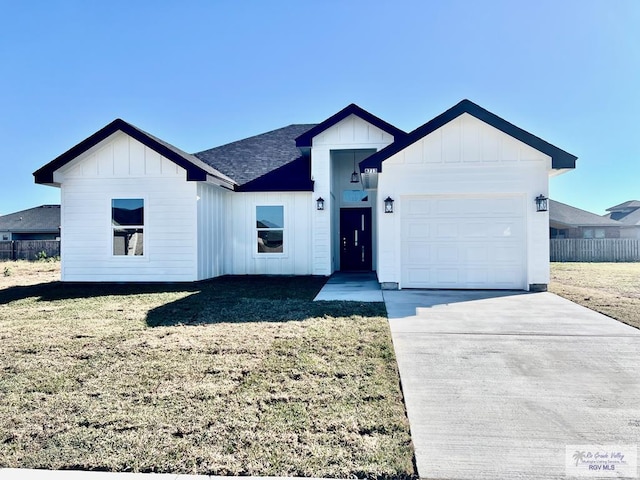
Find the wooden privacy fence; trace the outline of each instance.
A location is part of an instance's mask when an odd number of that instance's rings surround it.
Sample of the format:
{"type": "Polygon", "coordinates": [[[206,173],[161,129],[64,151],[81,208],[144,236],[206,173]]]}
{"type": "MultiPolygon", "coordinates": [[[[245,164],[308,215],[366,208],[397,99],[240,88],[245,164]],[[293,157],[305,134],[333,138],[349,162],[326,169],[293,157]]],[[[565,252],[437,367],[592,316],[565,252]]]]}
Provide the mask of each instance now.
{"type": "Polygon", "coordinates": [[[38,254],[44,251],[47,257],[54,257],[60,255],[60,240],[16,240],[14,241],[0,241],[0,260],[34,260],[38,259],[38,254]]]}
{"type": "Polygon", "coordinates": [[[550,260],[553,262],[640,262],[640,239],[550,239],[550,260]]]}

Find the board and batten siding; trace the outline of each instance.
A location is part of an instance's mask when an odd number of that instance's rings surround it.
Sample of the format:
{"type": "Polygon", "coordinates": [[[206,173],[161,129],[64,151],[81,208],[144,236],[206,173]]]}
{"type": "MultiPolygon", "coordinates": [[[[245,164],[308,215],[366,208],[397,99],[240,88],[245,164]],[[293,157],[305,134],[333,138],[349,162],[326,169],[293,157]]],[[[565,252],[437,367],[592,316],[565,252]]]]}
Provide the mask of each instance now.
{"type": "Polygon", "coordinates": [[[427,194],[431,198],[454,198],[459,197],[492,198],[496,196],[522,197],[526,244],[522,252],[526,265],[526,284],[549,284],[549,270],[548,212],[536,212],[534,198],[540,194],[548,196],[548,178],[551,167],[551,158],[468,114],[464,114],[384,161],[378,184],[378,199],[389,196],[395,200],[393,214],[382,214],[383,205],[378,204],[378,281],[397,283],[402,289],[402,230],[401,226],[403,199],[427,194]]]}
{"type": "Polygon", "coordinates": [[[111,281],[115,282],[140,281],[192,281],[198,278],[197,251],[197,183],[186,181],[185,170],[122,132],[118,131],[55,173],[54,179],[61,184],[62,281],[111,281]],[[113,256],[111,216],[111,201],[115,198],[144,198],[144,256],[113,256]]]}
{"type": "Polygon", "coordinates": [[[380,150],[393,142],[393,136],[355,115],[351,115],[322,132],[312,139],[311,159],[312,177],[314,181],[314,199],[320,196],[325,199],[325,207],[323,211],[312,210],[311,225],[314,233],[311,239],[312,251],[312,274],[317,275],[329,275],[333,273],[336,264],[334,256],[339,254],[332,250],[332,235],[338,235],[338,231],[332,233],[331,213],[333,209],[334,196],[338,196],[341,192],[332,192],[331,150],[370,149],[380,150]]]}
{"type": "Polygon", "coordinates": [[[198,220],[198,279],[202,280],[219,276],[229,273],[226,269],[228,265],[226,259],[230,250],[228,243],[232,240],[226,229],[226,223],[224,219],[227,214],[230,201],[229,196],[234,194],[214,185],[198,182],[197,192],[198,220]]]}
{"type": "Polygon", "coordinates": [[[311,213],[315,211],[312,192],[235,192],[227,197],[229,207],[225,216],[225,230],[228,234],[225,240],[226,272],[237,275],[307,275],[312,274],[311,253],[311,213]],[[284,254],[266,254],[257,252],[256,206],[277,206],[284,206],[284,254]]]}

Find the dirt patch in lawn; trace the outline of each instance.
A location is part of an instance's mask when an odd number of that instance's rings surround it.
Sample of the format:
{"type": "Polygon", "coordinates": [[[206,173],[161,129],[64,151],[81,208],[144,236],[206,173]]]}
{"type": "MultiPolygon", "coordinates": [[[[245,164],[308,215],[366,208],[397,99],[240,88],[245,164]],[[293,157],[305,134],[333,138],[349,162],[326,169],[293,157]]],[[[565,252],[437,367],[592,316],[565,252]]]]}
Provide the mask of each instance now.
{"type": "Polygon", "coordinates": [[[640,263],[551,263],[551,281],[549,290],[570,300],[640,329],[640,263]]]}
{"type": "Polygon", "coordinates": [[[24,261],[0,261],[0,289],[4,289],[18,285],[30,285],[42,283],[55,282],[60,280],[60,262],[51,260],[34,262],[24,261]]]}
{"type": "Polygon", "coordinates": [[[51,264],[10,264],[13,274],[3,278],[0,299],[0,467],[8,467],[233,475],[305,476],[352,478],[415,478],[412,447],[384,305],[349,302],[311,302],[325,280],[317,277],[233,277],[186,285],[70,285],[30,281],[51,274],[51,264]]]}

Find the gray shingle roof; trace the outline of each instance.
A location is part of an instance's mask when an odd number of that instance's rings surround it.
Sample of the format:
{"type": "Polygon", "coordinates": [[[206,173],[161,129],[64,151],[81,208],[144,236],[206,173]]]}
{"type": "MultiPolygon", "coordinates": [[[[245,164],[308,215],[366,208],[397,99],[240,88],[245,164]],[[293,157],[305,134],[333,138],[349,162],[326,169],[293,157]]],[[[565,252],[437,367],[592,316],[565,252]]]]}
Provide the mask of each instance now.
{"type": "Polygon", "coordinates": [[[243,185],[267,174],[297,159],[302,155],[296,145],[295,139],[315,126],[315,124],[293,124],[288,126],[193,154],[198,158],[210,166],[236,181],[239,185],[243,185]]]}
{"type": "Polygon", "coordinates": [[[621,204],[609,208],[605,211],[612,211],[630,209],[636,208],[640,208],[640,201],[636,200],[630,200],[632,201],[627,201],[621,204]]]}
{"type": "Polygon", "coordinates": [[[622,226],[620,222],[571,206],[549,199],[549,217],[550,223],[560,224],[571,227],[588,226],[622,226]]]}
{"type": "Polygon", "coordinates": [[[611,218],[614,214],[616,216],[616,220],[626,226],[633,226],[640,225],[640,207],[638,209],[626,214],[618,212],[613,212],[604,216],[607,218],[611,218]]]}
{"type": "Polygon", "coordinates": [[[37,207],[0,216],[0,231],[21,232],[57,232],[60,226],[60,205],[42,205],[37,207]]]}

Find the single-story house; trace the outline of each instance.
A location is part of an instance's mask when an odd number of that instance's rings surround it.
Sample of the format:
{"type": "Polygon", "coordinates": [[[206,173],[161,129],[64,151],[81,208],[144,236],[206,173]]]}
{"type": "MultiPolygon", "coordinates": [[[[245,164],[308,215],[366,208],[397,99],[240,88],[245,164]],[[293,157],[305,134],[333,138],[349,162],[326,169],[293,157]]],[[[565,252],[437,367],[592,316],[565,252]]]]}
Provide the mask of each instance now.
{"type": "Polygon", "coordinates": [[[195,281],[227,274],[290,275],[330,275],[336,271],[374,271],[384,288],[540,289],[549,282],[548,212],[536,205],[535,198],[548,196],[548,177],[575,168],[576,157],[512,124],[468,100],[463,101],[409,133],[352,104],[318,124],[292,125],[194,154],[187,153],[118,118],[35,172],[35,182],[61,188],[62,238],[62,281],[195,281]]]}
{"type": "Polygon", "coordinates": [[[0,216],[0,241],[25,240],[60,240],[60,205],[42,205],[36,207],[0,216]]]}
{"type": "Polygon", "coordinates": [[[549,213],[549,224],[550,238],[554,239],[577,238],[591,239],[614,238],[621,238],[621,230],[624,226],[621,222],[580,209],[560,202],[549,199],[548,205],[549,213]]]}
{"type": "Polygon", "coordinates": [[[621,230],[621,238],[640,238],[640,201],[636,200],[630,200],[618,205],[611,207],[606,210],[611,213],[604,215],[608,218],[619,222],[624,226],[621,230]]]}

